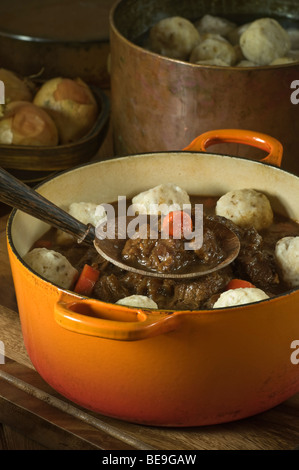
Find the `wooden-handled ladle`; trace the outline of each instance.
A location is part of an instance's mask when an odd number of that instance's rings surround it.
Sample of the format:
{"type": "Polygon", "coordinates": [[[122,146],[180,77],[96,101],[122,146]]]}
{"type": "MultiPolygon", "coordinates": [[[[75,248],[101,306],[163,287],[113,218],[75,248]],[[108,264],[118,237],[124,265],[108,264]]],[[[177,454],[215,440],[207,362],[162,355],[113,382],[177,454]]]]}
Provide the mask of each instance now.
{"type": "Polygon", "coordinates": [[[143,275],[155,277],[179,279],[199,277],[223,268],[231,263],[238,255],[240,247],[240,243],[237,236],[223,224],[214,222],[218,236],[221,240],[222,247],[226,254],[225,259],[218,263],[209,265],[200,263],[190,265],[188,272],[157,272],[140,265],[140,268],[129,264],[123,259],[121,254],[125,241],[124,239],[105,238],[101,239],[97,238],[95,227],[90,224],[86,225],[82,223],[41,195],[36,191],[17,179],[5,170],[0,168],[0,200],[12,207],[20,210],[50,225],[74,236],[78,243],[85,243],[94,247],[101,256],[122,269],[135,272],[143,275]]]}

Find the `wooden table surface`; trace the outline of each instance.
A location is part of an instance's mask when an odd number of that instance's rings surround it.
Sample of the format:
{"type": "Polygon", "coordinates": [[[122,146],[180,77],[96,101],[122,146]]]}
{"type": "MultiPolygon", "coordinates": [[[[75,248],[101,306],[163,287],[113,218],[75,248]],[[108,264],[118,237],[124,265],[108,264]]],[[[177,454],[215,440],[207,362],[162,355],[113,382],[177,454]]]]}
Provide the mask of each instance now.
{"type": "MultiPolygon", "coordinates": [[[[33,367],[24,347],[17,307],[6,247],[5,228],[9,210],[0,203],[0,337],[5,349],[5,363],[0,365],[0,424],[0,449],[82,449],[123,450],[190,450],[290,450],[299,446],[299,393],[273,409],[250,418],[226,424],[193,428],[162,428],[137,425],[102,416],[83,409],[65,399],[45,383],[33,367]]],[[[110,130],[98,156],[106,159],[113,156],[110,130]]]]}

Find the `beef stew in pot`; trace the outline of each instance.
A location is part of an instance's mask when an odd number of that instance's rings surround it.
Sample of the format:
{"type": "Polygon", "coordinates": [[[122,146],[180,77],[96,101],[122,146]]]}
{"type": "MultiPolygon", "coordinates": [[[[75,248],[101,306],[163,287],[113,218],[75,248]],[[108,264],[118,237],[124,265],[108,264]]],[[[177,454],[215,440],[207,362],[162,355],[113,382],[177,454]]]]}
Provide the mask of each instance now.
{"type": "MultiPolygon", "coordinates": [[[[299,240],[299,224],[280,214],[272,213],[269,217],[270,206],[265,206],[269,216],[266,226],[258,230],[254,225],[255,215],[250,223],[237,221],[226,212],[226,216],[221,215],[219,197],[190,196],[192,211],[196,204],[203,204],[203,245],[199,250],[189,251],[183,249],[184,238],[175,239],[170,233],[169,239],[141,239],[137,237],[126,240],[123,255],[160,271],[167,270],[170,266],[179,269],[199,258],[203,263],[215,258],[220,260],[223,255],[215,233],[209,229],[209,224],[216,220],[231,229],[240,239],[240,251],[238,257],[227,267],[206,275],[190,280],[164,279],[146,276],[123,270],[103,259],[93,248],[77,242],[52,228],[34,244],[31,251],[23,258],[32,268],[55,284],[60,284],[46,275],[45,271],[38,271],[37,265],[31,262],[34,252],[42,250],[46,253],[53,252],[66,261],[53,269],[64,277],[64,270],[69,271],[66,262],[74,269],[76,273],[67,288],[85,296],[112,303],[125,303],[124,299],[139,296],[150,299],[149,309],[156,305],[158,309],[175,310],[187,310],[212,309],[223,292],[233,289],[255,289],[262,292],[266,298],[281,294],[299,285],[297,281],[290,283],[277,254],[277,245],[279,241],[288,239],[299,240]]],[[[231,197],[237,211],[238,204],[233,193],[231,197]]],[[[255,193],[254,197],[261,198],[261,193],[255,193]]],[[[262,206],[260,202],[258,208],[259,214],[262,206]]],[[[262,213],[262,221],[267,217],[262,213]]],[[[247,205],[247,215],[250,212],[247,205]]],[[[255,201],[252,205],[256,207],[255,201]]]]}

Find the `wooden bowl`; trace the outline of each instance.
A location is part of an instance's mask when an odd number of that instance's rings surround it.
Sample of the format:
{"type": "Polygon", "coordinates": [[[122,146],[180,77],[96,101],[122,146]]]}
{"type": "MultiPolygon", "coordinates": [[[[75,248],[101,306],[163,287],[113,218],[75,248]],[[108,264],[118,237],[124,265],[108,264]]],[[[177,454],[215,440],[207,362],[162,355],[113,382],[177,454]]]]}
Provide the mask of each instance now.
{"type": "Polygon", "coordinates": [[[96,87],[91,87],[98,104],[99,112],[97,119],[93,127],[84,137],[73,143],[54,146],[29,146],[7,145],[0,145],[0,166],[8,170],[18,171],[19,175],[21,169],[26,175],[26,181],[34,181],[45,178],[51,172],[64,170],[80,164],[88,162],[96,153],[101,145],[107,133],[110,108],[110,103],[106,94],[96,87]]]}

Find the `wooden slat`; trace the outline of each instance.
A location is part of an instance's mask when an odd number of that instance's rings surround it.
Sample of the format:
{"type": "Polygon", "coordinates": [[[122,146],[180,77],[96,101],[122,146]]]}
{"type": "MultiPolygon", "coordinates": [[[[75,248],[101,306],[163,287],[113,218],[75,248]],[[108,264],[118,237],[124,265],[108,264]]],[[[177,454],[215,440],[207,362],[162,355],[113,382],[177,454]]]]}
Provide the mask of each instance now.
{"type": "Polygon", "coordinates": [[[21,328],[19,317],[18,313],[4,306],[0,306],[0,340],[3,342],[5,350],[5,355],[9,358],[18,362],[28,367],[33,369],[33,366],[28,355],[24,345],[21,328]]]}
{"type": "Polygon", "coordinates": [[[16,310],[17,306],[10,267],[7,251],[5,234],[6,236],[6,226],[9,213],[9,208],[0,203],[0,267],[0,305],[2,305],[10,308],[16,310]],[[3,215],[1,216],[1,211],[3,215]]]}
{"type": "Polygon", "coordinates": [[[0,450],[47,450],[46,447],[32,440],[18,432],[10,426],[0,424],[0,450]]]}
{"type": "Polygon", "coordinates": [[[0,366],[0,421],[14,427],[20,432],[50,449],[115,449],[130,450],[137,449],[144,450],[152,448],[135,438],[80,409],[61,397],[45,383],[35,371],[7,358],[5,365],[0,366]]]}

